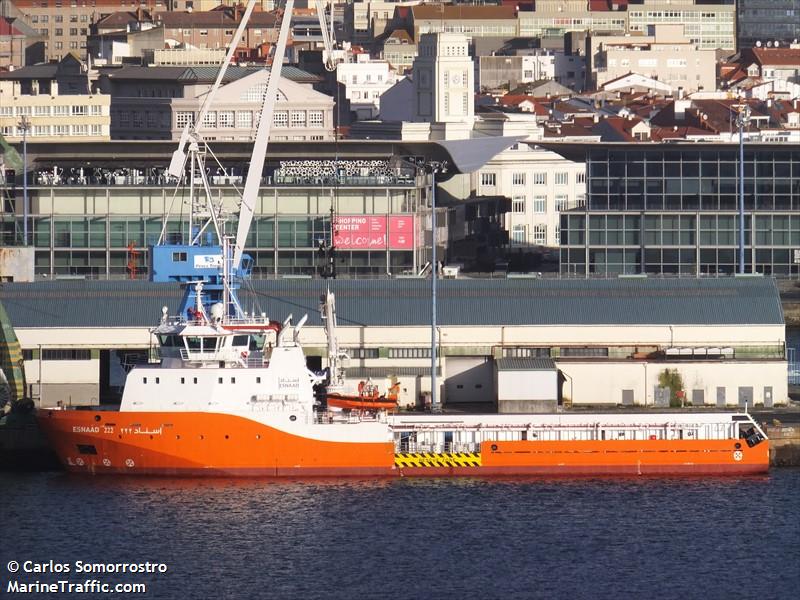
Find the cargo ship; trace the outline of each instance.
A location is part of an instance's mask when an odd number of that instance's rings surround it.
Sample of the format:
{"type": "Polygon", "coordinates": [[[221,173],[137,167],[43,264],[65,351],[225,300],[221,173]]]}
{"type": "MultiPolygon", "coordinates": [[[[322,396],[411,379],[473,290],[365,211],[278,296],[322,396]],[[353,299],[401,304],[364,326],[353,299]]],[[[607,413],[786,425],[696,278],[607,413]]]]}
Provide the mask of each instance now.
{"type": "MultiPolygon", "coordinates": [[[[751,474],[769,470],[769,442],[759,425],[746,413],[656,413],[457,414],[396,412],[383,406],[343,409],[328,405],[319,388],[329,387],[332,399],[344,394],[335,374],[309,371],[299,337],[306,317],[293,326],[290,317],[278,324],[264,316],[230,319],[221,304],[203,305],[201,282],[195,288],[196,310],[170,318],[165,308],[159,325],[151,332],[158,343],[159,361],[134,367],[127,376],[121,404],[117,410],[53,408],[40,410],[37,419],[64,466],[71,472],[101,474],[215,476],[368,476],[601,475],[751,474]]],[[[322,295],[321,307],[328,337],[329,358],[336,362],[334,297],[329,291],[322,295]]]]}

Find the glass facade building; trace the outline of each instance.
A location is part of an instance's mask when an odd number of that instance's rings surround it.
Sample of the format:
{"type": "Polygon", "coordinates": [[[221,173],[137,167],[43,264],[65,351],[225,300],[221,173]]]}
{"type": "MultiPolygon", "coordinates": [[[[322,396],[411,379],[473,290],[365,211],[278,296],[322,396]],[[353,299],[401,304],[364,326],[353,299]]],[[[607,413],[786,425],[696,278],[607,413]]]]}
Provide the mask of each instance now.
{"type": "MultiPolygon", "coordinates": [[[[613,276],[620,274],[707,275],[731,274],[737,271],[739,227],[739,149],[737,144],[670,143],[666,144],[606,144],[566,145],[550,148],[575,160],[587,160],[587,203],[583,209],[564,211],[561,216],[560,270],[562,275],[613,276]]],[[[746,143],[744,156],[745,272],[787,277],[800,275],[800,145],[746,143]]]]}
{"type": "MultiPolygon", "coordinates": [[[[118,183],[98,182],[45,181],[34,171],[29,189],[28,243],[35,248],[35,274],[37,278],[55,278],[67,276],[94,278],[148,278],[148,246],[157,243],[163,227],[168,243],[188,243],[188,189],[173,197],[176,188],[139,175],[136,180],[126,177],[118,183]]],[[[421,215],[427,209],[429,181],[424,176],[389,182],[377,177],[366,176],[334,186],[312,176],[303,181],[275,182],[261,187],[245,250],[254,259],[253,277],[260,278],[288,275],[315,275],[324,261],[319,251],[320,241],[327,246],[331,241],[331,206],[339,215],[376,216],[385,224],[392,217],[406,217],[418,227],[425,225],[421,215]]],[[[421,232],[413,231],[417,244],[408,242],[399,250],[390,241],[367,248],[357,246],[338,248],[336,254],[336,270],[339,277],[371,277],[414,272],[420,258],[418,245],[424,237],[421,232]]],[[[4,210],[0,214],[0,235],[4,246],[21,246],[24,232],[21,186],[16,186],[10,199],[7,186],[4,210]]],[[[212,185],[212,195],[235,215],[239,196],[230,185],[212,185]]],[[[227,222],[226,231],[235,234],[237,221],[227,222]]]]}

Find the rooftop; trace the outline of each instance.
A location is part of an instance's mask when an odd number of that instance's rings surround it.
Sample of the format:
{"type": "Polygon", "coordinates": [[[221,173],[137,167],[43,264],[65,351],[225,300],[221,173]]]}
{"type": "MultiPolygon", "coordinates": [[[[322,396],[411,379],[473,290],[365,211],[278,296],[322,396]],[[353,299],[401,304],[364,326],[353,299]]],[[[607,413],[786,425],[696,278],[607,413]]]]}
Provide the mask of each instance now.
{"type": "MultiPolygon", "coordinates": [[[[505,279],[470,279],[440,280],[438,288],[439,323],[443,326],[540,326],[743,325],[781,325],[784,321],[777,285],[768,277],[698,279],[634,278],[591,280],[505,279]]],[[[177,284],[126,281],[65,280],[33,283],[4,283],[0,289],[0,298],[15,328],[69,327],[145,327],[156,325],[165,304],[175,314],[183,292],[177,284]]],[[[345,280],[294,279],[254,280],[239,295],[242,306],[281,320],[292,313],[296,320],[308,313],[310,326],[321,326],[318,303],[327,284],[336,293],[338,326],[430,326],[430,280],[413,279],[345,280]]]]}

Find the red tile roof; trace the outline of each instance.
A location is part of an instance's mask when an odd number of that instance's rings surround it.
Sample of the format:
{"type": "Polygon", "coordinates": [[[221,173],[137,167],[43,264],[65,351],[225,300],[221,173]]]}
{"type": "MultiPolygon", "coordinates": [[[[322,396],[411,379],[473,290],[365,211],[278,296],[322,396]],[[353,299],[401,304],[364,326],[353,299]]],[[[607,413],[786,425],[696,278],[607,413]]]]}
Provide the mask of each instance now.
{"type": "Polygon", "coordinates": [[[800,66],[800,49],[784,48],[753,48],[752,52],[755,59],[760,65],[781,66],[800,66]]]}

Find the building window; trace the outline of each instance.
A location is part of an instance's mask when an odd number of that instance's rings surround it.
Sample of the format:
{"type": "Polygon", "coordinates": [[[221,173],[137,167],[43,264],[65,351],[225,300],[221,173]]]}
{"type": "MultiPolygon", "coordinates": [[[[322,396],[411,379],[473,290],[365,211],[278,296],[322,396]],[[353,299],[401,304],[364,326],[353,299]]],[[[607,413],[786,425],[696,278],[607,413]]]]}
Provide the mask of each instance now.
{"type": "Polygon", "coordinates": [[[69,136],[69,125],[53,125],[53,131],[54,135],[59,136],[69,136]]]}
{"type": "Polygon", "coordinates": [[[349,357],[355,359],[375,359],[379,358],[379,348],[347,348],[346,351],[349,357]]]}
{"type": "Polygon", "coordinates": [[[52,107],[52,112],[53,116],[70,116],[70,107],[63,105],[56,105],[52,107]]]}
{"type": "Polygon", "coordinates": [[[416,347],[414,348],[388,348],[388,358],[430,358],[430,348],[424,347],[416,347]]]}
{"type": "Polygon", "coordinates": [[[568,183],[568,173],[566,172],[557,172],[555,175],[555,185],[567,185],[568,183]]]}
{"type": "Polygon", "coordinates": [[[496,186],[496,173],[490,173],[482,172],[481,175],[481,185],[483,186],[492,187],[496,186]]]}
{"type": "Polygon", "coordinates": [[[514,225],[511,232],[511,241],[512,245],[522,245],[526,243],[526,225],[514,225]]]}
{"type": "Polygon", "coordinates": [[[12,106],[4,106],[0,105],[0,117],[13,117],[14,115],[14,107],[12,106]]]}
{"type": "Polygon", "coordinates": [[[252,128],[253,118],[252,111],[238,111],[236,116],[237,120],[237,127],[247,129],[252,128]]]}
{"type": "Polygon", "coordinates": [[[73,105],[71,108],[71,112],[72,116],[84,116],[88,114],[88,107],[85,105],[73,105]]]}
{"type": "Polygon", "coordinates": [[[96,136],[101,136],[102,134],[102,125],[98,124],[95,124],[91,125],[91,135],[96,136]]]}
{"type": "Polygon", "coordinates": [[[91,350],[85,349],[42,349],[41,355],[43,360],[53,361],[62,360],[91,360],[91,350]]]}
{"type": "Polygon", "coordinates": [[[538,224],[534,226],[534,236],[533,243],[539,245],[546,245],[546,225],[542,224],[538,224]]]}
{"type": "Polygon", "coordinates": [[[564,194],[559,194],[555,196],[555,205],[556,211],[563,211],[569,209],[569,197],[564,194]]]}
{"type": "Polygon", "coordinates": [[[274,126],[280,128],[284,128],[288,127],[288,111],[274,111],[273,124],[274,126]]]}
{"type": "Polygon", "coordinates": [[[34,136],[50,136],[50,125],[34,125],[31,133],[34,136]]]}
{"type": "Polygon", "coordinates": [[[91,115],[94,116],[101,116],[102,114],[102,106],[98,105],[92,105],[91,108],[91,115]]]}
{"type": "Polygon", "coordinates": [[[533,204],[534,213],[539,214],[544,214],[546,211],[546,196],[539,195],[534,197],[533,204]]]}
{"type": "Polygon", "coordinates": [[[176,115],[176,124],[178,129],[184,129],[187,125],[190,126],[194,124],[194,113],[189,111],[178,111],[176,115]]]}
{"type": "Polygon", "coordinates": [[[32,112],[31,106],[18,106],[16,109],[16,115],[19,116],[31,116],[32,112]]]}
{"type": "Polygon", "coordinates": [[[305,111],[291,111],[290,116],[290,127],[306,127],[306,115],[305,111]]]}
{"type": "Polygon", "coordinates": [[[585,183],[585,172],[578,172],[576,175],[576,183],[580,184],[585,183]]]}
{"type": "Polygon", "coordinates": [[[544,185],[548,182],[547,181],[546,173],[538,172],[540,173],[534,173],[533,176],[533,181],[534,185],[544,185]]]}
{"type": "Polygon", "coordinates": [[[516,186],[524,186],[526,182],[525,173],[513,173],[512,178],[512,184],[516,186]]]}
{"type": "Polygon", "coordinates": [[[516,214],[525,214],[525,195],[521,196],[514,196],[512,202],[512,212],[516,214]]]}
{"type": "Polygon", "coordinates": [[[35,116],[50,116],[50,106],[48,105],[46,106],[36,106],[34,112],[35,116]]]}
{"type": "Polygon", "coordinates": [[[208,111],[204,116],[202,126],[205,127],[216,127],[216,121],[217,115],[216,111],[208,111]]]}
{"type": "Polygon", "coordinates": [[[234,111],[220,111],[218,115],[218,128],[234,128],[234,111]]]}
{"type": "Polygon", "coordinates": [[[322,127],[324,123],[324,115],[323,111],[309,111],[308,118],[310,127],[322,127]]]}
{"type": "Polygon", "coordinates": [[[582,347],[578,348],[574,347],[562,347],[560,350],[560,355],[564,357],[608,357],[609,353],[608,348],[596,348],[582,347]]]}

